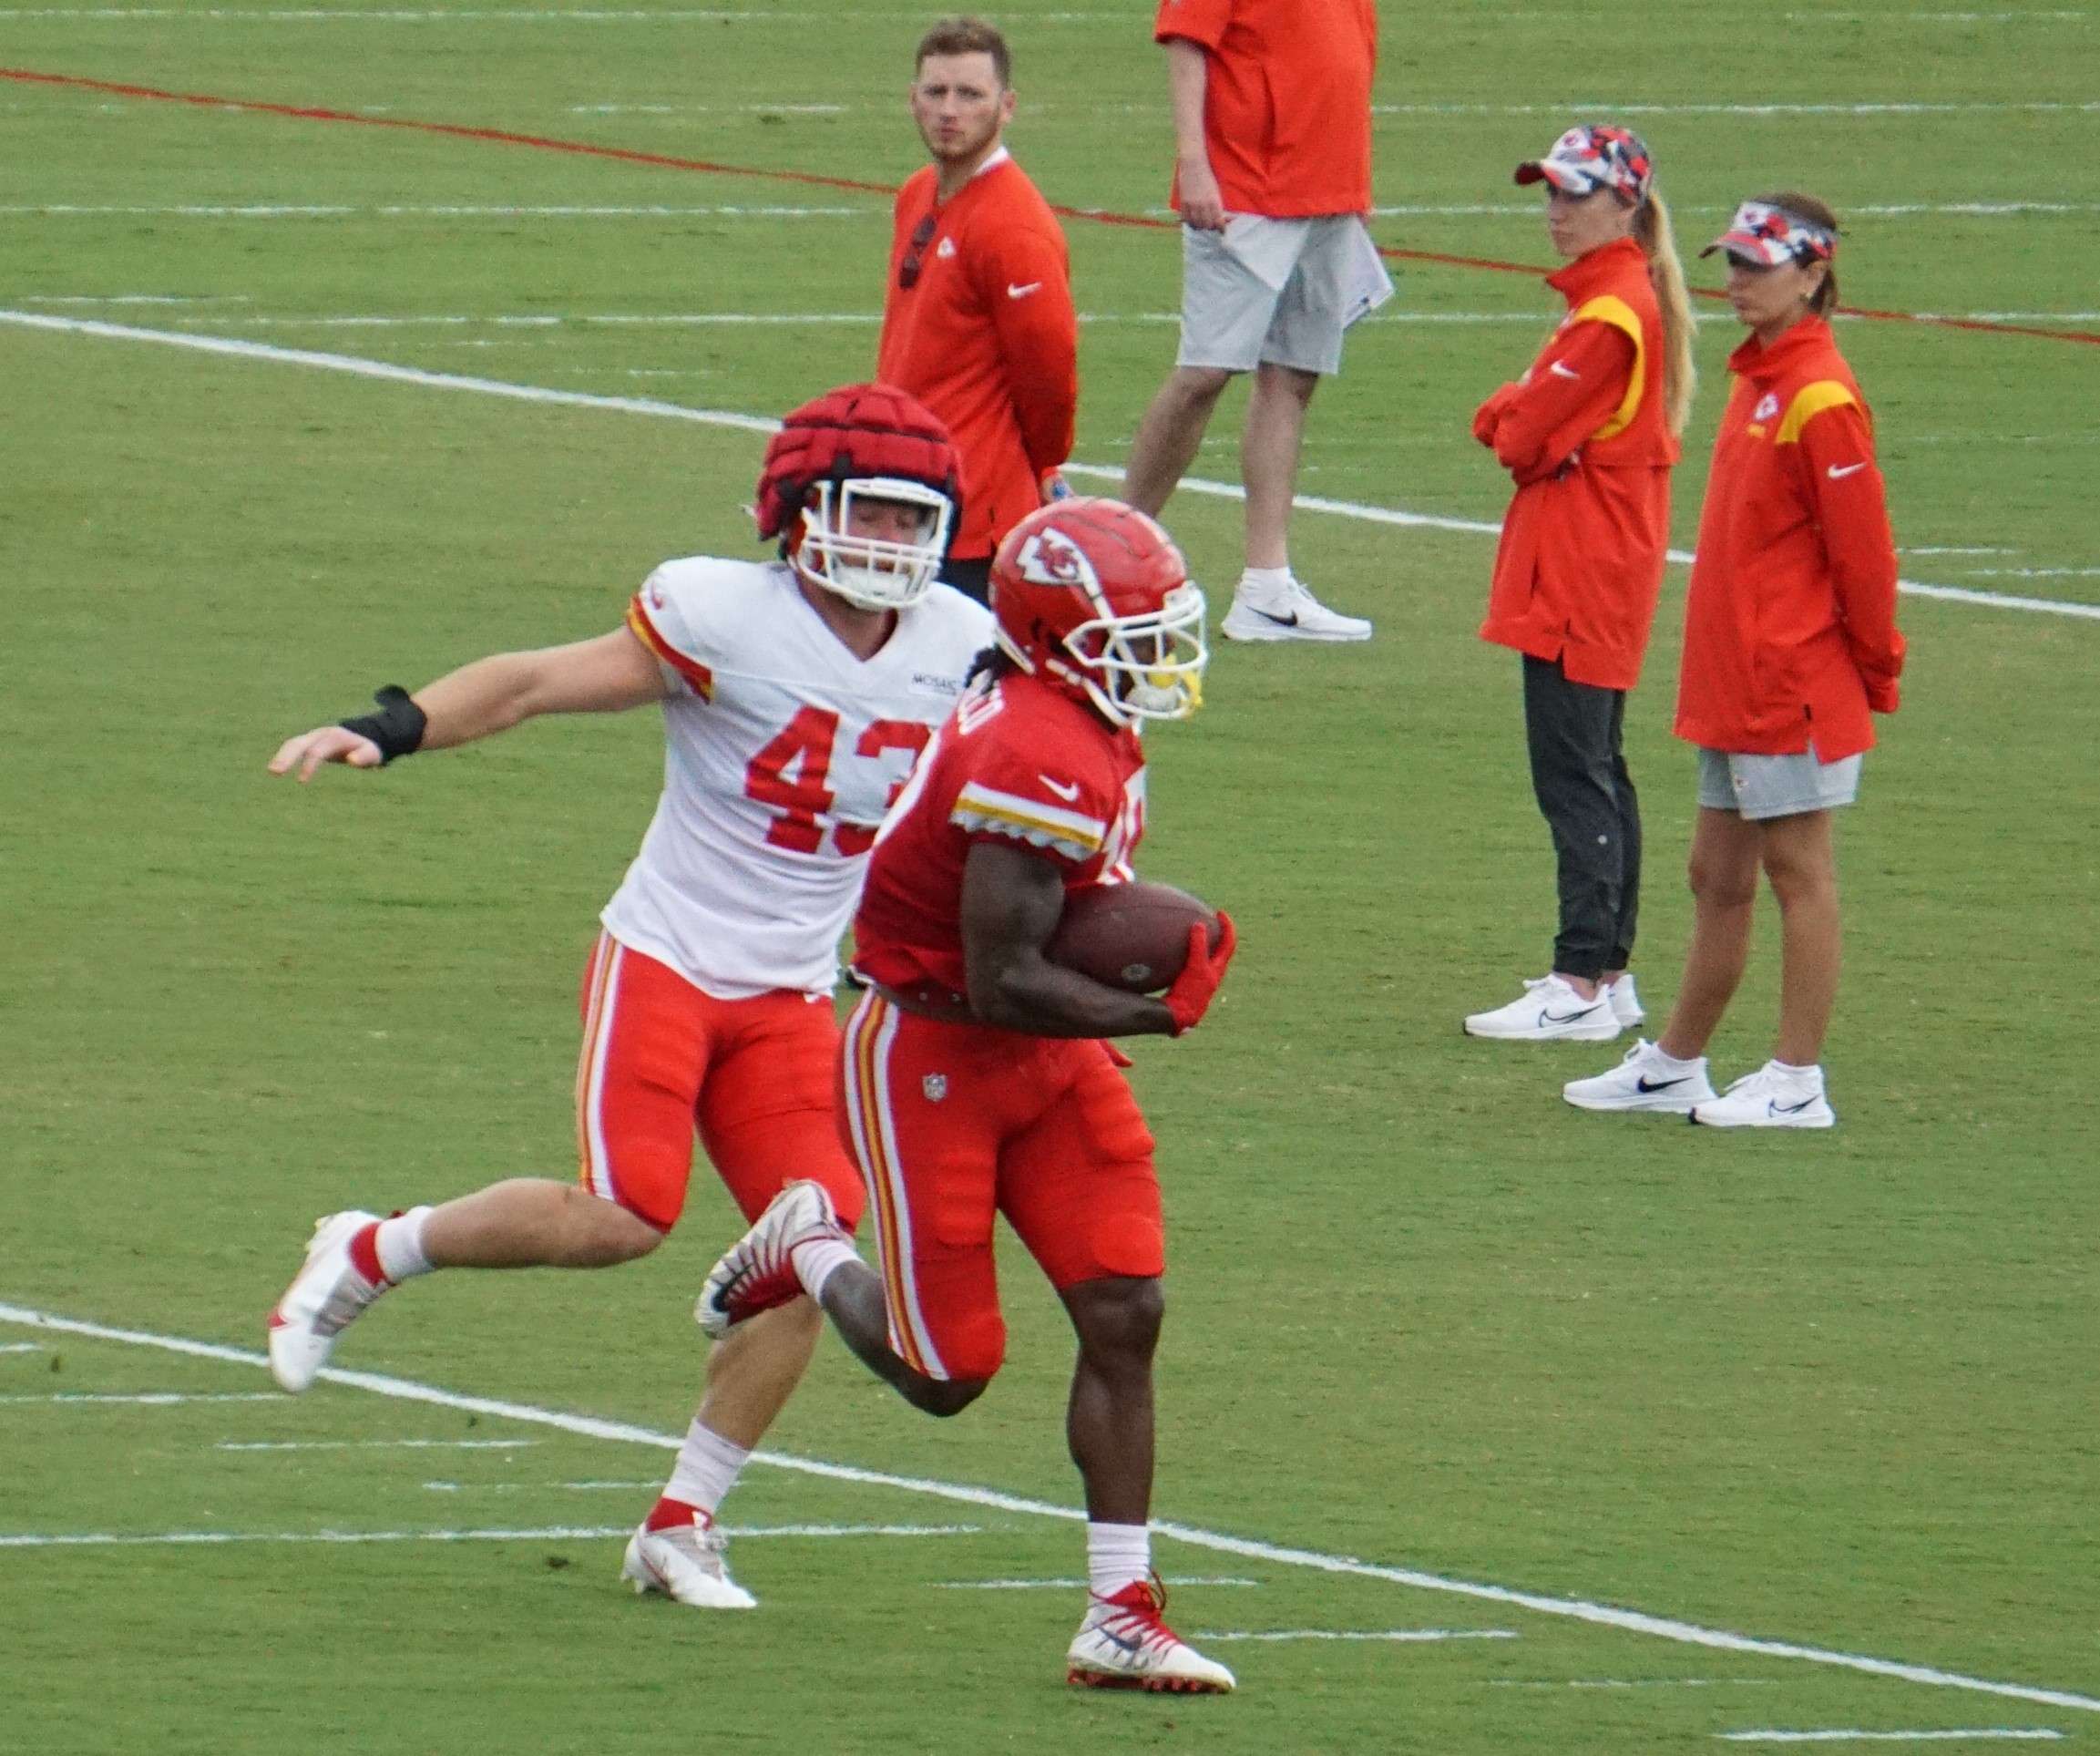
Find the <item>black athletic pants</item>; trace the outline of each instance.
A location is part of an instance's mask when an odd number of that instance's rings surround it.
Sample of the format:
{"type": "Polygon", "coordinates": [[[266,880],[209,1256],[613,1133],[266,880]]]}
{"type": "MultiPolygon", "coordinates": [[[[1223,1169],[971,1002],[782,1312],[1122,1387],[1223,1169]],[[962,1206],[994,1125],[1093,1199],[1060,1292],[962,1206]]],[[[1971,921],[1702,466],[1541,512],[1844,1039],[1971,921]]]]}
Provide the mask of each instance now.
{"type": "Polygon", "coordinates": [[[1551,969],[1588,979],[1627,966],[1634,939],[1640,879],[1641,836],[1637,796],[1622,753],[1625,693],[1569,681],[1559,663],[1523,655],[1523,692],[1530,760],[1537,803],[1552,831],[1558,864],[1559,925],[1551,969]]]}
{"type": "Polygon", "coordinates": [[[960,560],[951,557],[946,560],[939,576],[940,580],[980,604],[989,604],[991,557],[960,560]]]}

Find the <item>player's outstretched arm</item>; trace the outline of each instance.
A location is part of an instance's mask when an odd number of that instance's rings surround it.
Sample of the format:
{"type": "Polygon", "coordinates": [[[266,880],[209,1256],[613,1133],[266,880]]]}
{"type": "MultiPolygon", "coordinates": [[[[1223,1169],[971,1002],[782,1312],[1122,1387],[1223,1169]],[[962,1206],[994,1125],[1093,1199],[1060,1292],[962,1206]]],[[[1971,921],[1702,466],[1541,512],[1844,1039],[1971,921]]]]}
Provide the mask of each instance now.
{"type": "MultiPolygon", "coordinates": [[[[394,754],[451,747],[476,741],[545,714],[620,711],[663,699],[671,692],[655,658],[624,626],[606,635],[560,647],[492,655],[448,673],[401,701],[382,703],[382,714],[365,718],[409,727],[405,750],[397,744],[394,754]]],[[[308,781],[319,766],[332,763],[363,768],[377,767],[388,759],[377,736],[338,723],[286,740],[269,765],[270,773],[308,781]]]]}
{"type": "Polygon", "coordinates": [[[972,845],[966,862],[959,904],[968,1001],[975,1014],[988,1023],[1029,1034],[1063,1039],[1176,1033],[1175,1015],[1163,1001],[1114,989],[1047,960],[1044,952],[1063,914],[1064,886],[1058,868],[1041,855],[1017,846],[988,841],[972,845]]]}

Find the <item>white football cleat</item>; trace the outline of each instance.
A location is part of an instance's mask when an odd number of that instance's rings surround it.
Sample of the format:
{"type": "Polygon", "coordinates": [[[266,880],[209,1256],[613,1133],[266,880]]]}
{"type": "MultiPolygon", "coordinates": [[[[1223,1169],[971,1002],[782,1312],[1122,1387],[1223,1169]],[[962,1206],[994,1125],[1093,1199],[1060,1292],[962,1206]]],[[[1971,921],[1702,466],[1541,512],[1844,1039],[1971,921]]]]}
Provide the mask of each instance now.
{"type": "Polygon", "coordinates": [[[1696,1105],[1716,1101],[1705,1056],[1689,1063],[1675,1062],[1664,1055],[1657,1046],[1644,1039],[1628,1051],[1619,1065],[1603,1074],[1570,1082],[1563,1086],[1563,1100],[1576,1107],[1592,1111],[1687,1114],[1696,1105]]]}
{"type": "Polygon", "coordinates": [[[1827,1129],[1838,1121],[1829,1103],[1820,1067],[1802,1072],[1783,1069],[1770,1061],[1763,1068],[1735,1082],[1721,1097],[1702,1102],[1689,1113],[1693,1123],[1717,1127],[1772,1127],[1827,1129]]]}
{"type": "Polygon", "coordinates": [[[1220,628],[1227,639],[1244,642],[1307,641],[1331,642],[1362,642],[1370,639],[1374,626],[1369,620],[1342,614],[1322,604],[1304,585],[1294,579],[1281,589],[1258,586],[1243,580],[1236,588],[1234,601],[1220,628]]]}
{"type": "Polygon", "coordinates": [[[730,1577],[725,1563],[726,1537],[719,1528],[696,1522],[652,1530],[643,1525],[629,1539],[620,1569],[638,1595],[659,1593],[692,1607],[739,1610],[754,1608],[758,1600],[730,1577]]]}
{"type": "Polygon", "coordinates": [[[839,1223],[830,1196],[822,1184],[807,1179],[787,1183],[748,1230],[712,1267],[693,1308],[695,1320],[709,1335],[720,1338],[737,1323],[803,1295],[804,1289],[791,1261],[794,1246],[826,1235],[850,1244],[851,1237],[839,1223]]]}
{"type": "Polygon", "coordinates": [[[1164,1590],[1155,1579],[1137,1581],[1110,1597],[1090,1597],[1089,1609],[1068,1650],[1068,1683],[1091,1687],[1137,1689],[1163,1692],[1230,1692],[1236,1686],[1233,1672],[1189,1648],[1163,1621],[1164,1590]]]}
{"type": "Polygon", "coordinates": [[[1644,1022],[1646,1015],[1637,995],[1634,975],[1629,970],[1609,984],[1608,990],[1614,1016],[1623,1029],[1634,1029],[1644,1022]]]}
{"type": "Polygon", "coordinates": [[[1601,988],[1596,997],[1585,999],[1556,973],[1525,981],[1526,994],[1502,1007],[1465,1017],[1464,1033],[1481,1038],[1513,1041],[1612,1041],[1623,1028],[1613,1011],[1610,993],[1601,988]]]}
{"type": "Polygon", "coordinates": [[[305,1263],[285,1290],[268,1319],[268,1346],[271,1372],[283,1390],[297,1394],[309,1387],[327,1360],[339,1333],[387,1289],[387,1282],[369,1282],[351,1263],[348,1242],[364,1227],[377,1222],[377,1215],[350,1209],[319,1219],[308,1246],[305,1263]]]}

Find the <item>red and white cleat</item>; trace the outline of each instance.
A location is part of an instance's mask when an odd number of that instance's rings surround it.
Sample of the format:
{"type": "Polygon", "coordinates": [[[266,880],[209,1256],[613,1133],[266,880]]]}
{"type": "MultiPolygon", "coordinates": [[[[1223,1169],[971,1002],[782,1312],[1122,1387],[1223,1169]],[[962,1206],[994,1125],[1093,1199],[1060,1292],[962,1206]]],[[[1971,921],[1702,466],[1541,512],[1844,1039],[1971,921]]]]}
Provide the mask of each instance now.
{"type": "Polygon", "coordinates": [[[1108,1598],[1092,1597],[1085,1617],[1068,1651],[1068,1684],[1174,1692],[1231,1692],[1236,1685],[1232,1671],[1193,1650],[1163,1619],[1166,1594],[1156,1577],[1133,1583],[1108,1598]]]}
{"type": "Polygon", "coordinates": [[[709,1335],[719,1338],[738,1323],[803,1295],[804,1289],[793,1265],[792,1252],[798,1245],[828,1237],[850,1244],[850,1236],[839,1223],[828,1191],[817,1181],[799,1180],[786,1184],[740,1240],[720,1258],[710,1272],[695,1305],[694,1319],[709,1335]]]}
{"type": "Polygon", "coordinates": [[[350,1242],[359,1232],[378,1220],[372,1213],[353,1210],[324,1217],[317,1222],[303,1263],[268,1319],[268,1347],[271,1373],[283,1390],[295,1393],[307,1390],[328,1358],[338,1334],[388,1288],[384,1278],[375,1282],[361,1272],[351,1259],[350,1242]]]}
{"type": "Polygon", "coordinates": [[[693,1607],[739,1610],[755,1607],[757,1599],[731,1578],[725,1561],[726,1538],[717,1527],[698,1518],[689,1523],[652,1528],[645,1523],[630,1540],[622,1561],[622,1576],[632,1582],[636,1594],[658,1593],[693,1607]]]}

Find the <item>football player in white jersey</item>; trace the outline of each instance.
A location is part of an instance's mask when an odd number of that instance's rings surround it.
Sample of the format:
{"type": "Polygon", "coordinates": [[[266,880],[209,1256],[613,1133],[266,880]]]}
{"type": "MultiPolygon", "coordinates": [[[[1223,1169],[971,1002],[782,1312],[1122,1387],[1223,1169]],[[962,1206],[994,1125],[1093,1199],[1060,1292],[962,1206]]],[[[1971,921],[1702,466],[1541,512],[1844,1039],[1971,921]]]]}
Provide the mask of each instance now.
{"type": "MultiPolygon", "coordinates": [[[[755,507],[761,537],[781,542],[773,563],[686,558],[659,566],[633,599],[621,629],[573,645],[489,656],[415,691],[380,690],[379,711],[288,739],[268,766],[306,782],[323,763],[374,769],[405,755],[468,744],[542,714],[663,706],[667,738],[664,791],[640,852],[608,907],[583,984],[584,1038],[578,1076],[579,1183],[523,1176],[386,1219],[356,1209],[324,1217],[268,1323],[271,1371],[289,1391],[312,1383],[343,1329],[397,1282],[438,1268],[604,1267],[648,1255],[672,1227],[683,1205],[694,1135],[748,1218],[794,1178],[821,1181],[850,1224],[866,1198],[835,1124],[835,958],[879,822],[991,634],[989,612],[936,580],[958,499],[957,456],[942,424],[904,392],[854,385],[790,413],[766,451],[755,507]]],[[[755,1600],[727,1575],[716,1508],[806,1368],[823,1318],[806,1298],[743,1325],[710,1356],[706,1391],[663,1494],[628,1545],[622,1569],[637,1587],[704,1607],[750,1607],[755,1600]]]]}

